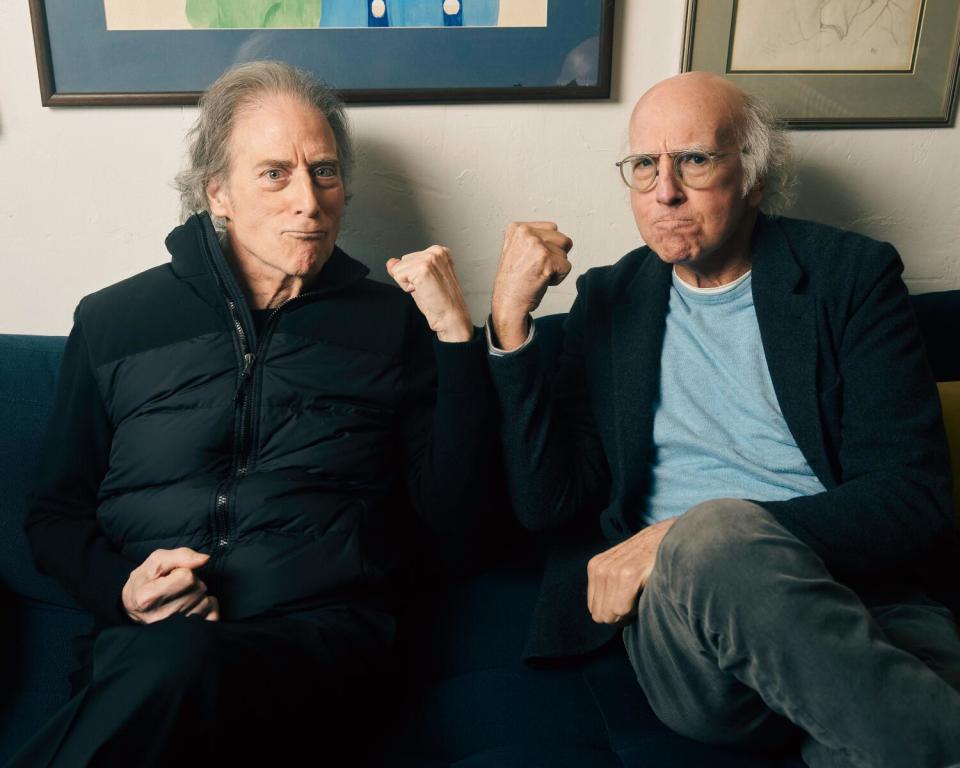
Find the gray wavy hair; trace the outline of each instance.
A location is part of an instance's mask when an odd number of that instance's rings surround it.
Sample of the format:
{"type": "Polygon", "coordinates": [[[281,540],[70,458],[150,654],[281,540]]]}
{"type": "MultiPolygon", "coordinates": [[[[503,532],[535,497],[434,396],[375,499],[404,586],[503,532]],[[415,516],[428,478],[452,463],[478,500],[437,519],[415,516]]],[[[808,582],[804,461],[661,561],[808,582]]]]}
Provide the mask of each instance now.
{"type": "Polygon", "coordinates": [[[764,193],[760,208],[769,214],[776,215],[783,213],[794,202],[796,179],[791,142],[782,123],[776,116],[772,108],[761,98],[744,94],[744,120],[736,122],[737,144],[743,148],[742,163],[744,174],[742,194],[746,195],[760,179],[764,181],[764,193]]]}
{"type": "MultiPolygon", "coordinates": [[[[327,120],[334,134],[341,173],[345,186],[353,161],[353,149],[343,102],[335,92],[309,73],[279,61],[261,60],[242,64],[229,69],[208,88],[199,100],[199,116],[188,133],[188,166],[176,176],[175,185],[180,194],[182,222],[195,213],[210,210],[205,187],[214,178],[227,179],[230,161],[230,141],[237,115],[246,107],[266,95],[289,95],[317,108],[327,120]]],[[[213,217],[215,227],[222,233],[226,223],[218,217],[213,217]]]]}

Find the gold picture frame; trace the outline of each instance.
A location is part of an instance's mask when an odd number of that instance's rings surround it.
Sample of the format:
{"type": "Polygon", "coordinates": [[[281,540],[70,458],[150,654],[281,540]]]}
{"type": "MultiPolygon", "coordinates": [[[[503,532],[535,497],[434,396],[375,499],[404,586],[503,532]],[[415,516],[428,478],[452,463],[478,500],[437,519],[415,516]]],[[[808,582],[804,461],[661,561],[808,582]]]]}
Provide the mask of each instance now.
{"type": "Polygon", "coordinates": [[[722,74],[747,92],[766,98],[790,128],[913,127],[952,126],[955,117],[958,67],[960,60],[960,0],[688,0],[681,71],[704,70],[722,74]]]}

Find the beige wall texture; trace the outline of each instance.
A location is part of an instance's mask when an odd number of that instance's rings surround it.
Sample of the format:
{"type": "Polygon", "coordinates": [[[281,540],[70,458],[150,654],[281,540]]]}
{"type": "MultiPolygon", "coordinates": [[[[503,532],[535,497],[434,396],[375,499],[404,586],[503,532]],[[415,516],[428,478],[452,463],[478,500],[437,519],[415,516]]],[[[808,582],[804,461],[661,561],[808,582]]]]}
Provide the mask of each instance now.
{"type": "MultiPolygon", "coordinates": [[[[654,82],[678,72],[685,0],[619,0],[616,21],[613,98],[600,102],[352,107],[349,112],[359,150],[359,161],[340,244],[383,279],[385,259],[438,242],[451,246],[475,321],[485,318],[505,224],[513,219],[553,219],[573,238],[575,275],[592,266],[611,263],[639,243],[622,185],[612,164],[626,152],[626,122],[633,103],[654,82]]],[[[183,162],[183,136],[195,117],[194,108],[41,108],[29,14],[26,2],[1,2],[0,7],[0,197],[0,333],[64,334],[69,331],[73,308],[83,295],[166,260],[163,237],[176,224],[178,204],[170,181],[183,162]]],[[[800,167],[800,201],[790,213],[852,229],[895,243],[905,260],[907,285],[915,292],[960,288],[960,136],[957,128],[794,132],[800,167]]],[[[572,278],[548,293],[542,312],[566,311],[576,291],[572,278]]]]}

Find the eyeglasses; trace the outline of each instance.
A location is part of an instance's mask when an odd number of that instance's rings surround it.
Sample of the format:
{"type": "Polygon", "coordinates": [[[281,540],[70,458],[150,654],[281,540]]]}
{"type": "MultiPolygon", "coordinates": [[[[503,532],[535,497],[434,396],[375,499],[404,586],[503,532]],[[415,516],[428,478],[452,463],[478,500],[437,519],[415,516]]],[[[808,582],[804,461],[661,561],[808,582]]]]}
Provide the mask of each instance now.
{"type": "Polygon", "coordinates": [[[671,158],[675,175],[685,186],[694,189],[702,189],[709,185],[717,169],[719,159],[738,152],[712,152],[697,150],[679,150],[674,152],[654,153],[631,155],[616,163],[625,184],[636,191],[645,192],[654,188],[659,171],[659,158],[664,155],[671,158]]]}

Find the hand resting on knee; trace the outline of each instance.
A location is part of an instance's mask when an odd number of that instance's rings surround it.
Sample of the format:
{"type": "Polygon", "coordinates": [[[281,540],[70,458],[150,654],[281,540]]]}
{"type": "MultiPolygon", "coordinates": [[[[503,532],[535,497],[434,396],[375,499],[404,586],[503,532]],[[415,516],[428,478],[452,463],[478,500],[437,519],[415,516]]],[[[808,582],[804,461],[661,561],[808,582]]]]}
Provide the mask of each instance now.
{"type": "Polygon", "coordinates": [[[652,573],[661,541],[677,518],[672,518],[649,525],[636,534],[611,548],[593,557],[588,563],[588,608],[594,621],[598,623],[615,624],[635,613],[638,596],[652,573]]]}
{"type": "Polygon", "coordinates": [[[207,587],[194,571],[208,562],[209,556],[186,547],[171,550],[159,549],[150,554],[142,564],[132,571],[122,591],[123,606],[131,620],[137,623],[150,623],[162,620],[176,613],[199,616],[207,620],[219,621],[219,606],[216,598],[207,594],[207,587]]]}

